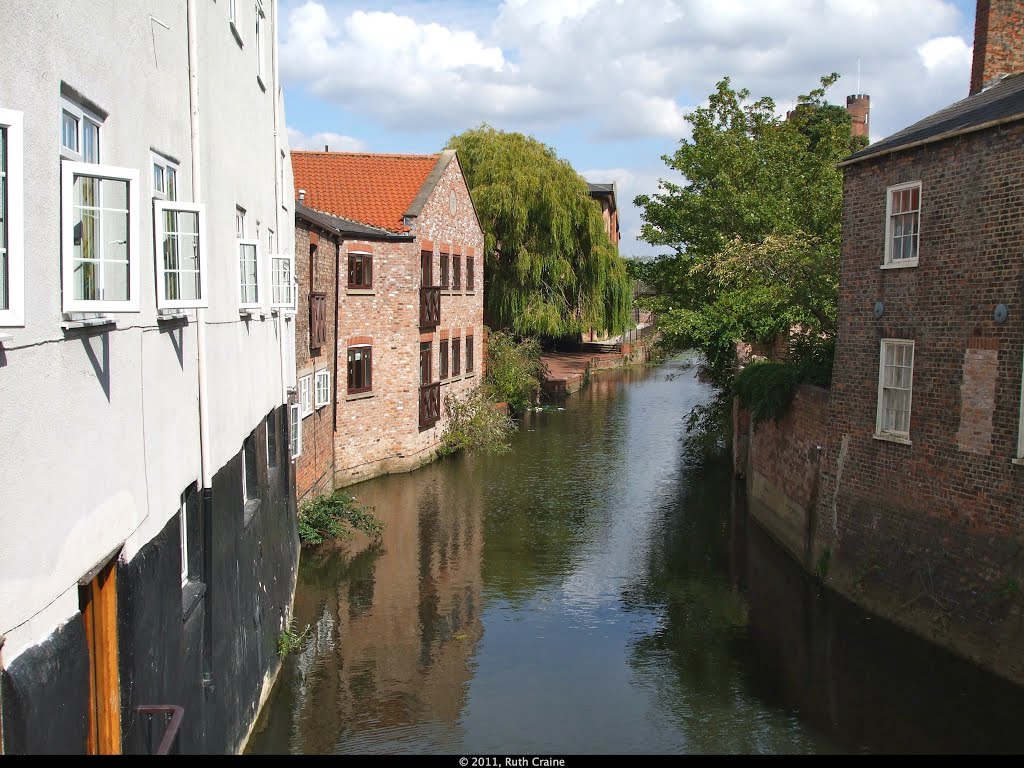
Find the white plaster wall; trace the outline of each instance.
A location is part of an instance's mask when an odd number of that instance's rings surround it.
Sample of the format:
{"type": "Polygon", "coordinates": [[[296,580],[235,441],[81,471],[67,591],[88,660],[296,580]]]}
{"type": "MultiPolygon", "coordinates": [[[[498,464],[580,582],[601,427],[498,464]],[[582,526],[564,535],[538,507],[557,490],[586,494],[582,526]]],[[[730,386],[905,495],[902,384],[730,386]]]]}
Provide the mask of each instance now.
{"type": "MultiPolygon", "coordinates": [[[[196,312],[190,311],[187,325],[162,326],[156,320],[150,168],[151,147],[178,159],[179,201],[192,198],[185,0],[151,0],[35,3],[29,0],[4,0],[0,30],[0,107],[25,113],[25,328],[4,329],[13,338],[0,346],[0,546],[0,634],[6,634],[5,664],[77,612],[77,580],[119,545],[129,559],[177,513],[180,492],[200,477],[196,312]],[[110,113],[101,129],[101,163],[140,169],[141,312],[117,315],[116,326],[83,336],[61,330],[60,277],[60,85],[62,80],[110,113]]],[[[238,47],[227,23],[227,4],[198,0],[202,149],[202,199],[207,203],[208,347],[213,472],[238,452],[245,437],[283,397],[278,319],[269,317],[244,323],[238,313],[234,209],[236,201],[274,229],[289,252],[294,246],[292,213],[275,198],[278,176],[274,113],[273,23],[276,3],[267,2],[266,94],[256,84],[255,60],[238,47]]],[[[239,2],[242,25],[255,27],[253,5],[239,2]]],[[[286,350],[294,348],[294,322],[283,323],[286,350]]],[[[290,166],[284,182],[291,190],[290,166]]]]}

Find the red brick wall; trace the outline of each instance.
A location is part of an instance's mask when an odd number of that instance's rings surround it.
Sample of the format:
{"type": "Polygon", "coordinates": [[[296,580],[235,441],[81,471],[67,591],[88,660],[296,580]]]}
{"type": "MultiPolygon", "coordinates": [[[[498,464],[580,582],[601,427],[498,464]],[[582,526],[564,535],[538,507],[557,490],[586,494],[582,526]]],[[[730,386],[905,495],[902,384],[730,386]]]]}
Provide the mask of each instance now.
{"type": "Polygon", "coordinates": [[[1002,75],[1024,72],[1024,3],[1019,0],[977,0],[973,65],[971,75],[970,94],[976,93],[1002,75]]]}
{"type": "Polygon", "coordinates": [[[483,238],[456,158],[450,163],[412,227],[412,243],[343,243],[343,259],[347,261],[347,248],[374,253],[373,293],[347,291],[342,284],[339,318],[338,430],[335,440],[335,483],[338,487],[386,472],[405,470],[429,459],[445,428],[443,401],[447,394],[463,395],[479,383],[482,369],[483,295],[483,238]],[[419,430],[419,352],[420,248],[433,251],[435,285],[440,280],[440,250],[453,254],[461,248],[463,290],[441,292],[441,325],[426,338],[433,344],[433,380],[437,381],[441,331],[462,339],[461,377],[447,380],[441,387],[442,418],[433,428],[419,430]],[[373,395],[347,395],[347,344],[354,337],[373,338],[373,395]],[[465,291],[466,274],[465,259],[471,249],[475,259],[475,291],[465,291]],[[465,374],[465,339],[471,330],[474,338],[474,373],[465,374]],[[451,194],[455,194],[455,213],[451,213],[451,194]]]}
{"type": "Polygon", "coordinates": [[[1024,329],[1024,217],[1020,214],[1024,193],[1024,126],[1016,123],[849,166],[845,169],[842,260],[837,349],[818,511],[820,534],[849,562],[865,565],[892,585],[919,595],[923,583],[938,603],[963,612],[993,617],[1005,608],[994,585],[1021,578],[1020,536],[1024,530],[1024,467],[1011,463],[1017,452],[1024,329]],[[875,439],[880,338],[915,340],[910,445],[875,439]],[[921,180],[920,266],[882,270],[887,185],[921,180]],[[1000,326],[993,321],[993,308],[1002,302],[1010,308],[1009,320],[1000,326]],[[876,320],[872,311],[876,301],[884,302],[884,314],[876,320]]]}
{"type": "MultiPolygon", "coordinates": [[[[296,354],[297,382],[303,377],[325,369],[329,371],[334,389],[334,361],[333,352],[335,347],[333,315],[328,318],[327,328],[328,342],[320,349],[310,349],[309,316],[309,294],[313,291],[327,292],[327,309],[333,314],[336,298],[337,242],[335,236],[313,227],[313,240],[317,241],[316,248],[311,250],[310,224],[299,218],[296,222],[295,272],[298,285],[298,306],[296,318],[296,354]]],[[[302,420],[303,453],[296,459],[296,495],[299,505],[316,495],[333,490],[334,460],[334,404],[332,396],[332,403],[320,408],[314,408],[314,412],[302,420]]],[[[310,384],[315,385],[314,374],[310,384]]]]}
{"type": "Polygon", "coordinates": [[[825,441],[825,428],[829,395],[827,390],[803,384],[798,390],[785,416],[777,424],[771,421],[762,423],[751,431],[750,448],[752,467],[795,504],[806,509],[812,505],[818,473],[819,455],[825,441]]]}

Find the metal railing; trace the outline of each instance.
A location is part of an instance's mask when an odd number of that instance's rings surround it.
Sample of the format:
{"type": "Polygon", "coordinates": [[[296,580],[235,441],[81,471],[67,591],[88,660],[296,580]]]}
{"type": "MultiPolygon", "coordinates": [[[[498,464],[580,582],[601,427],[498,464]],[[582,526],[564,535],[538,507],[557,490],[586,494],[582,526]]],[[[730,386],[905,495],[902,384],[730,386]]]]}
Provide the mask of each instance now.
{"type": "Polygon", "coordinates": [[[146,717],[148,726],[147,735],[149,754],[161,755],[178,754],[178,736],[185,709],[177,705],[141,705],[136,707],[136,712],[146,717]],[[154,735],[153,720],[156,715],[162,715],[167,718],[162,736],[154,752],[154,735]]]}
{"type": "Polygon", "coordinates": [[[429,384],[421,385],[419,396],[419,424],[420,428],[424,428],[432,426],[439,420],[440,414],[440,382],[436,382],[429,384]]]}
{"type": "Polygon", "coordinates": [[[421,287],[420,292],[420,328],[435,328],[440,324],[441,308],[440,289],[439,285],[434,287],[421,287]]]}
{"type": "Polygon", "coordinates": [[[635,343],[651,336],[657,331],[657,319],[655,313],[648,313],[642,322],[646,321],[642,327],[638,327],[624,331],[621,338],[621,343],[635,343]]]}

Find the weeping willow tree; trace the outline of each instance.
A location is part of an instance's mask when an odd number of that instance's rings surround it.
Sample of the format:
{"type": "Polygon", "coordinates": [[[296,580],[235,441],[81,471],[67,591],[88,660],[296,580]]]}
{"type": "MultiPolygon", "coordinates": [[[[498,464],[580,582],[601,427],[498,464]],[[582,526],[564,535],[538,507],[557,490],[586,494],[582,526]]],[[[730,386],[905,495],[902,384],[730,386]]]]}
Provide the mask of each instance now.
{"type": "Polygon", "coordinates": [[[449,139],[448,148],[456,150],[485,234],[485,312],[487,325],[525,335],[566,336],[590,329],[615,333],[624,329],[632,313],[632,284],[622,260],[606,232],[599,205],[590,198],[585,180],[565,161],[558,158],[553,149],[524,134],[504,132],[484,125],[449,139]]]}

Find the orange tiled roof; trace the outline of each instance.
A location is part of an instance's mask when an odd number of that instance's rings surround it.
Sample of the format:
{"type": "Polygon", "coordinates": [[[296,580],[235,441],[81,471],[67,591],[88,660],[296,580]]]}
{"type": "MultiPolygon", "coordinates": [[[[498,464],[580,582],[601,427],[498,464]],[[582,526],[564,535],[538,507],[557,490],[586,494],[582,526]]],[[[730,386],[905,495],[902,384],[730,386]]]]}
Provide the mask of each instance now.
{"type": "Polygon", "coordinates": [[[303,151],[293,151],[291,155],[295,190],[305,189],[305,205],[316,210],[393,232],[406,232],[410,229],[403,224],[403,217],[441,155],[404,155],[303,151]]]}

